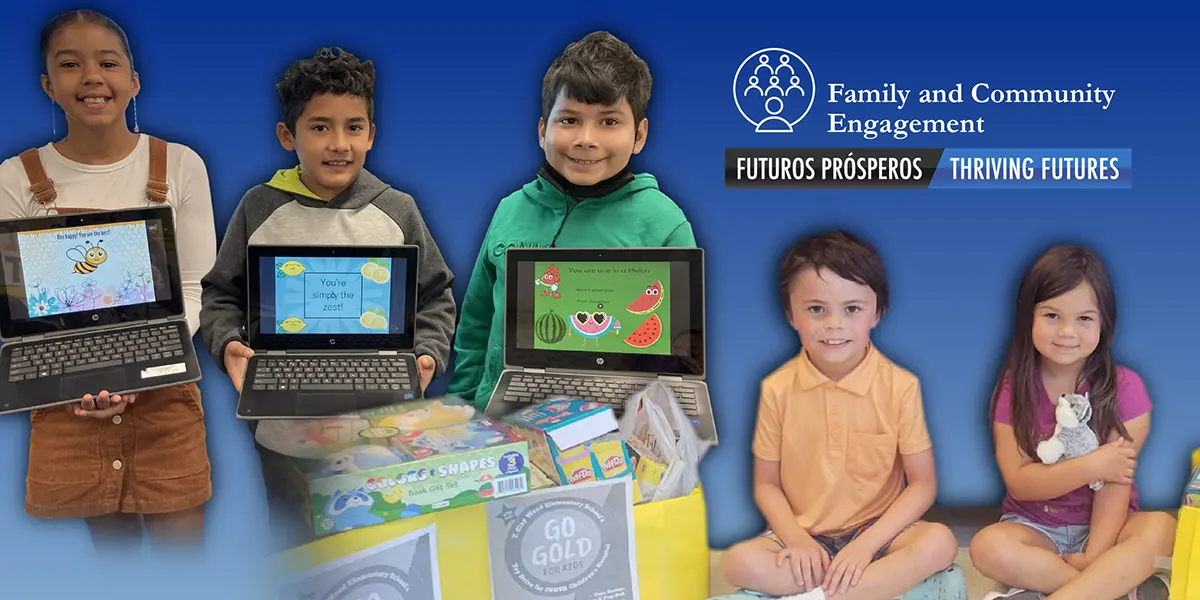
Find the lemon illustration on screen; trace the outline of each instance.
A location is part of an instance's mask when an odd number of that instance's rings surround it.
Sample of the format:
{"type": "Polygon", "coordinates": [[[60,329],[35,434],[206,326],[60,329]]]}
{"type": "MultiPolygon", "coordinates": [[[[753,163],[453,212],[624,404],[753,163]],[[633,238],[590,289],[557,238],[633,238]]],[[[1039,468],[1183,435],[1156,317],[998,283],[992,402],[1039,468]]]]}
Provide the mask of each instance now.
{"type": "Polygon", "coordinates": [[[279,266],[279,272],[278,277],[292,277],[297,276],[304,272],[306,269],[303,264],[295,260],[290,260],[279,266]]]}
{"type": "Polygon", "coordinates": [[[279,323],[279,327],[286,332],[291,333],[295,333],[299,332],[305,328],[307,324],[301,319],[297,317],[289,317],[279,323]]]}
{"type": "Polygon", "coordinates": [[[385,329],[388,327],[387,320],[387,314],[382,309],[376,308],[370,308],[360,316],[360,324],[364,327],[370,329],[385,329]]]}
{"type": "Polygon", "coordinates": [[[378,284],[385,284],[390,278],[390,272],[388,268],[373,260],[364,264],[360,271],[363,277],[378,284]]]}

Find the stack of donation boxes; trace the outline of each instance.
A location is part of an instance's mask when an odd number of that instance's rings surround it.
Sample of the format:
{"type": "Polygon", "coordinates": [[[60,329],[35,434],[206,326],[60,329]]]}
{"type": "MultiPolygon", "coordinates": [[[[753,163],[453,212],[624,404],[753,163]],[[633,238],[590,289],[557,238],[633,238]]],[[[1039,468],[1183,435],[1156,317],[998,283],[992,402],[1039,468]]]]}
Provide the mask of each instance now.
{"type": "Polygon", "coordinates": [[[543,488],[633,476],[634,505],[650,499],[667,466],[652,444],[633,436],[623,440],[613,409],[607,404],[564,398],[533,405],[497,420],[490,420],[459,399],[451,398],[400,404],[341,417],[311,420],[262,421],[256,435],[260,444],[292,458],[292,488],[299,491],[298,503],[318,537],[516,495],[543,488]]]}

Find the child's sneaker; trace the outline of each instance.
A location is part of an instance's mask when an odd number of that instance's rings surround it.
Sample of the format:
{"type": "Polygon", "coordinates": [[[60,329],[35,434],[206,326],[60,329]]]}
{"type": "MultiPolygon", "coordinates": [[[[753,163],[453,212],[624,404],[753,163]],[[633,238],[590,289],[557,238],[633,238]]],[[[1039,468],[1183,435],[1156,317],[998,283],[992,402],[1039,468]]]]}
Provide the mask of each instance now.
{"type": "Polygon", "coordinates": [[[1003,593],[993,592],[985,595],[982,600],[1043,600],[1046,595],[1032,591],[1017,589],[1015,588],[1003,593]]]}
{"type": "Polygon", "coordinates": [[[1118,600],[1162,600],[1169,600],[1169,581],[1164,573],[1155,573],[1127,595],[1127,596],[1118,600]]]}
{"type": "Polygon", "coordinates": [[[901,596],[901,600],[968,600],[968,592],[965,576],[961,568],[956,564],[952,564],[950,567],[929,577],[916,587],[901,596]]]}

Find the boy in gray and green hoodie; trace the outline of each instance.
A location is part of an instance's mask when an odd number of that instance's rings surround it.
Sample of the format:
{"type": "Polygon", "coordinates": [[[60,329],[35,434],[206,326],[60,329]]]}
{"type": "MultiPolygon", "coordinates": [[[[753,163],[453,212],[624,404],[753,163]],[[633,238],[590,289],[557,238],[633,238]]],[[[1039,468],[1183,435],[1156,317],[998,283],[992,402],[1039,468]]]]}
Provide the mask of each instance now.
{"type": "Polygon", "coordinates": [[[632,173],[628,164],[632,155],[641,152],[647,136],[646,110],[653,82],[647,66],[625,43],[606,32],[595,32],[568,46],[550,67],[544,79],[538,135],[546,160],[535,179],[500,201],[486,233],[464,299],[454,344],[456,360],[448,393],[463,398],[483,410],[503,369],[504,254],[510,247],[623,247],[696,246],[692,228],[682,210],[659,189],[654,175],[632,173]]]}
{"type": "MultiPolygon", "coordinates": [[[[393,188],[362,168],[374,139],[374,68],[370,61],[362,62],[346,52],[322,49],[315,58],[299,61],[289,68],[277,86],[284,119],[277,126],[277,135],[284,148],[297,154],[300,166],[278,172],[267,182],[254,187],[244,195],[229,224],[211,272],[202,279],[201,329],[206,346],[240,392],[251,350],[246,345],[246,261],[248,244],[305,245],[413,244],[420,248],[419,258],[415,346],[422,389],[447,369],[456,313],[451,287],[453,278],[412,197],[393,188]]],[[[265,482],[273,541],[283,550],[313,540],[313,527],[302,518],[300,492],[289,482],[289,459],[256,443],[265,482]]]]}

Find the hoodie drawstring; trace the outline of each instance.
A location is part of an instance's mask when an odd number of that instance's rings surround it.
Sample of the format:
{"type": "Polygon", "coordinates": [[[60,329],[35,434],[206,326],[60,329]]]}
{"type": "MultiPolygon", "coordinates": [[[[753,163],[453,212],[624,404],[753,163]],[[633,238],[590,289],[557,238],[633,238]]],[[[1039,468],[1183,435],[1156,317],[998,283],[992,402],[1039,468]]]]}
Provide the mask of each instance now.
{"type": "Polygon", "coordinates": [[[564,227],[566,222],[574,208],[578,205],[579,201],[577,201],[568,207],[558,229],[551,242],[549,247],[552,248],[556,247],[556,242],[564,227]]]}

